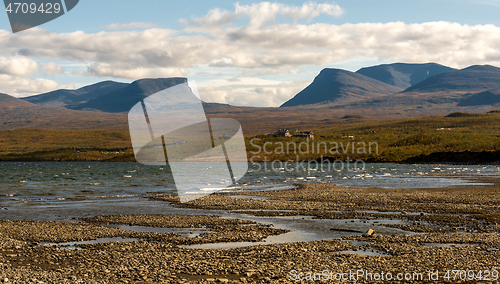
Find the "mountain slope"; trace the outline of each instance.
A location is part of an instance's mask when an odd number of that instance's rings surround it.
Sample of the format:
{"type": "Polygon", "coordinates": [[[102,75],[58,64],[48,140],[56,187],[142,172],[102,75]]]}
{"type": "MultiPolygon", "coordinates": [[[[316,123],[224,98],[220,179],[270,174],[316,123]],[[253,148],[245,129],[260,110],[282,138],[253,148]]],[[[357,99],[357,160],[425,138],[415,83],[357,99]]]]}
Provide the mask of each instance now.
{"type": "Polygon", "coordinates": [[[402,91],[403,89],[393,86],[357,73],[339,69],[327,68],[321,71],[311,84],[291,99],[280,106],[287,107],[312,104],[333,102],[336,103],[344,103],[368,99],[395,93],[402,91]]]}
{"type": "Polygon", "coordinates": [[[13,109],[24,108],[35,107],[38,106],[32,103],[28,102],[22,100],[3,93],[0,93],[0,111],[4,109],[13,109]]]}
{"type": "Polygon", "coordinates": [[[448,72],[435,75],[405,90],[404,92],[431,93],[441,92],[454,93],[480,92],[500,88],[500,68],[488,65],[475,65],[467,68],[456,71],[448,72]]]}
{"type": "Polygon", "coordinates": [[[458,70],[435,63],[414,64],[400,63],[395,63],[391,64],[386,64],[362,68],[355,72],[366,76],[400,88],[405,89],[422,81],[432,76],[439,74],[458,70]]]}
{"type": "Polygon", "coordinates": [[[43,106],[52,107],[59,107],[72,108],[77,105],[87,102],[89,100],[125,87],[129,84],[110,81],[104,81],[98,83],[83,87],[76,90],[63,89],[24,98],[22,98],[23,100],[43,106]]]}
{"type": "Polygon", "coordinates": [[[73,109],[84,110],[96,110],[104,112],[116,113],[121,112],[128,112],[134,105],[142,100],[146,97],[167,88],[183,83],[187,82],[186,78],[175,77],[174,78],[143,79],[135,81],[127,86],[110,93],[96,97],[92,99],[88,100],[88,102],[72,107],[73,109]]]}
{"type": "Polygon", "coordinates": [[[40,106],[20,99],[15,98],[6,94],[0,94],[0,130],[7,130],[21,128],[40,128],[63,129],[127,129],[127,119],[125,114],[119,114],[99,113],[87,111],[78,111],[61,108],[52,108],[40,106]]]}

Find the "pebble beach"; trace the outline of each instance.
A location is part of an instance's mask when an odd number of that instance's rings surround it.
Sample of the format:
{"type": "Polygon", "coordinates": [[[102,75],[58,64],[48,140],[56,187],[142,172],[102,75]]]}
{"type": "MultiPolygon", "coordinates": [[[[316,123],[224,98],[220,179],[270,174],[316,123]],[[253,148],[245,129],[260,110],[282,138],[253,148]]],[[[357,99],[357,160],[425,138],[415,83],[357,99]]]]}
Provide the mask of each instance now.
{"type": "Polygon", "coordinates": [[[344,282],[369,283],[389,280],[394,283],[409,283],[478,282],[478,271],[483,279],[487,270],[489,275],[482,283],[497,283],[500,266],[500,226],[500,187],[494,177],[475,177],[474,179],[490,184],[483,186],[461,186],[433,189],[396,189],[354,188],[329,184],[298,184],[290,190],[245,192],[245,199],[236,193],[213,194],[187,203],[180,203],[176,195],[160,195],[150,198],[176,207],[198,209],[217,209],[265,218],[307,218],[338,221],[347,225],[329,230],[348,230],[350,221],[370,225],[370,231],[351,230],[339,238],[323,240],[262,245],[262,241],[269,237],[287,234],[291,231],[247,220],[206,215],[120,215],[98,216],[67,222],[21,221],[0,220],[0,282],[7,283],[290,283],[311,280],[341,282],[343,277],[352,277],[344,282]],[[153,232],[155,228],[181,228],[205,230],[193,235],[170,232],[153,232]],[[228,249],[203,248],[204,244],[231,243],[259,243],[228,249]],[[124,225],[154,229],[149,232],[121,228],[112,225],[124,225]],[[383,234],[383,228],[398,229],[397,233],[383,234]],[[446,280],[446,271],[458,270],[458,276],[451,274],[446,280]],[[399,222],[385,223],[376,220],[395,220],[399,222]],[[404,280],[395,280],[399,274],[404,280]]]}

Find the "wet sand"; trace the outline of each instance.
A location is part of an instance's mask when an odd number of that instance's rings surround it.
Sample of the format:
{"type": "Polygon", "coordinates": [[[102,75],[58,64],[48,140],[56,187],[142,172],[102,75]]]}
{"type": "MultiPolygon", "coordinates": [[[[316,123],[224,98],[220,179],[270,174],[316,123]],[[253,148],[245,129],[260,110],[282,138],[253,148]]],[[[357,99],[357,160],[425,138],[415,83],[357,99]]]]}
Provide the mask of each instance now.
{"type": "MultiPolygon", "coordinates": [[[[250,221],[215,216],[171,215],[126,215],[98,216],[73,222],[0,221],[0,282],[23,283],[164,283],[212,282],[286,283],[314,272],[319,278],[325,270],[333,274],[362,271],[374,274],[389,273],[395,278],[400,273],[422,273],[423,280],[388,281],[395,283],[444,283],[446,270],[474,271],[477,283],[477,272],[489,270],[490,278],[481,283],[494,283],[492,271],[500,271],[500,188],[497,177],[474,177],[475,180],[493,184],[486,186],[469,186],[433,189],[360,189],[324,184],[301,184],[292,190],[213,194],[181,205],[176,196],[156,196],[155,200],[172,203],[177,207],[226,210],[257,216],[293,216],[300,218],[345,221],[348,229],[352,219],[367,224],[374,230],[375,234],[347,233],[340,239],[240,247],[232,249],[191,249],[189,245],[197,245],[232,242],[246,242],[255,243],[269,237],[278,236],[289,231],[250,221]],[[152,228],[202,228],[210,231],[193,237],[171,233],[141,232],[105,227],[110,224],[122,224],[152,228]],[[39,244],[73,242],[116,237],[138,240],[131,242],[111,242],[78,245],[78,249],[68,249],[61,246],[39,244]],[[397,227],[407,232],[399,234],[383,234],[382,219],[401,220],[383,227],[397,227]],[[429,271],[438,272],[438,281],[429,280],[429,271]],[[268,197],[255,199],[246,196],[268,197]],[[245,195],[239,198],[230,195],[245,195]]],[[[377,281],[360,276],[355,283],[372,283],[377,281]]],[[[452,272],[450,282],[460,283],[460,274],[454,281],[452,272]]]]}

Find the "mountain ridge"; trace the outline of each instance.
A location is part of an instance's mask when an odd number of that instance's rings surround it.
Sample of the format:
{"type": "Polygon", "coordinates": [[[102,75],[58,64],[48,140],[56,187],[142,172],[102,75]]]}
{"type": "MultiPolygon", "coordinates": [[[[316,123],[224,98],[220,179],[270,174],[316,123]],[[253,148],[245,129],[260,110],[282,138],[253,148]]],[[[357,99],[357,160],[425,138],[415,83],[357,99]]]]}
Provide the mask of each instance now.
{"type": "Polygon", "coordinates": [[[292,98],[279,107],[287,107],[320,103],[343,103],[372,98],[402,91],[403,89],[399,88],[360,74],[345,70],[333,68],[325,68],[315,77],[312,83],[292,98]]]}
{"type": "Polygon", "coordinates": [[[86,102],[89,100],[108,93],[115,91],[128,85],[127,83],[122,83],[108,80],[85,86],[76,90],[66,89],[60,89],[45,93],[33,96],[22,98],[21,99],[38,105],[52,107],[63,107],[72,109],[75,106],[86,102]]]}
{"type": "Polygon", "coordinates": [[[430,93],[446,91],[475,92],[485,91],[489,89],[493,89],[500,88],[500,68],[489,65],[474,65],[459,70],[438,74],[408,88],[404,92],[430,93]]]}
{"type": "Polygon", "coordinates": [[[117,90],[97,97],[89,100],[72,108],[76,110],[95,110],[112,113],[127,112],[138,102],[142,100],[148,96],[167,88],[170,87],[187,82],[187,78],[179,77],[174,77],[170,78],[149,78],[137,80],[122,88],[117,90]]]}
{"type": "Polygon", "coordinates": [[[429,62],[431,63],[421,63],[417,64],[401,63],[384,64],[361,68],[355,72],[394,86],[404,89],[406,89],[430,77],[438,74],[458,70],[436,63],[429,62]]]}

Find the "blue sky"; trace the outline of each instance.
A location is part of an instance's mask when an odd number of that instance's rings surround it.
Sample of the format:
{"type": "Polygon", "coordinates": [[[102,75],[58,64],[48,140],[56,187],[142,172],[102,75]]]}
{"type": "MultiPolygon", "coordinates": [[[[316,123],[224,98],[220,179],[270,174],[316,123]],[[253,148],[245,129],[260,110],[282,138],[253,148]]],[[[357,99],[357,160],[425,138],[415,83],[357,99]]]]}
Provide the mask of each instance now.
{"type": "MultiPolygon", "coordinates": [[[[234,8],[234,4],[238,2],[242,5],[249,5],[258,1],[177,1],[155,0],[142,1],[132,0],[81,0],[75,9],[63,18],[44,24],[43,28],[56,32],[70,32],[81,30],[92,33],[101,31],[103,26],[115,23],[143,22],[156,24],[161,27],[179,29],[184,28],[179,22],[180,18],[200,17],[204,15],[212,8],[230,9],[234,8]]],[[[367,0],[349,0],[345,1],[334,1],[347,12],[340,18],[333,18],[329,16],[323,16],[316,18],[312,22],[324,22],[333,24],[379,22],[383,23],[399,21],[407,23],[420,23],[434,21],[448,21],[471,25],[484,24],[493,24],[500,27],[500,0],[481,1],[465,0],[404,1],[398,0],[383,0],[379,1],[367,0]]],[[[0,17],[1,29],[10,30],[7,14],[3,13],[0,17]]],[[[283,3],[299,6],[308,1],[277,1],[283,3]]],[[[319,3],[332,3],[323,1],[315,1],[319,3]]]]}
{"type": "Polygon", "coordinates": [[[401,1],[352,0],[348,1],[280,1],[276,2],[252,1],[180,1],[82,0],[75,8],[65,15],[39,27],[12,35],[6,13],[0,13],[0,91],[20,97],[62,88],[74,88],[108,79],[127,82],[146,77],[184,76],[197,81],[202,96],[207,100],[238,105],[277,106],[291,97],[310,83],[316,74],[324,67],[341,68],[354,71],[364,66],[395,62],[435,62],[461,69],[473,64],[500,65],[500,0],[471,1],[467,0],[401,1]]]}

